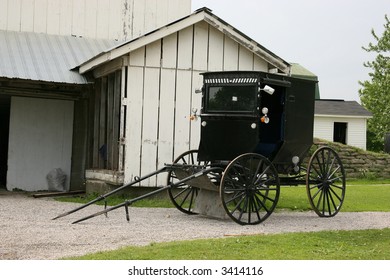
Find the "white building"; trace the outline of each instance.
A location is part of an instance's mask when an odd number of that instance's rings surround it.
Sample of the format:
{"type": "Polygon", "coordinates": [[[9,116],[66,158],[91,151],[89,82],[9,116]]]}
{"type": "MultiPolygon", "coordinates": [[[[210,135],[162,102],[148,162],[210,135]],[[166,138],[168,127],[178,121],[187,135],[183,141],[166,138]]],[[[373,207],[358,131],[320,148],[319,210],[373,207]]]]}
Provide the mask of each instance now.
{"type": "Polygon", "coordinates": [[[333,100],[316,100],[315,105],[314,132],[314,137],[324,139],[329,141],[338,142],[360,148],[366,150],[367,119],[371,118],[372,114],[355,101],[333,100]]]}
{"type": "Polygon", "coordinates": [[[189,14],[191,6],[191,0],[69,0],[65,1],[55,0],[0,0],[0,106],[1,110],[0,135],[0,186],[6,185],[9,190],[18,189],[32,191],[48,189],[46,175],[54,168],[61,168],[67,176],[65,189],[82,189],[85,181],[85,170],[89,163],[87,147],[88,136],[87,132],[90,96],[94,86],[94,80],[73,70],[77,65],[126,39],[131,39],[189,14]]]}
{"type": "MultiPolygon", "coordinates": [[[[90,146],[93,159],[87,174],[88,183],[97,185],[101,181],[117,184],[131,181],[133,177],[150,173],[168,163],[182,153],[191,149],[197,149],[199,144],[200,122],[190,122],[191,108],[200,109],[201,96],[195,94],[195,89],[202,87],[202,72],[209,71],[240,70],[253,70],[278,72],[288,76],[291,65],[216,16],[207,9],[201,9],[190,15],[138,38],[133,39],[102,53],[79,66],[80,74],[93,74],[98,85],[95,94],[95,121],[88,126],[93,128],[90,146]],[[115,104],[113,109],[115,118],[111,118],[111,113],[106,113],[106,107],[101,105],[106,103],[115,104]],[[107,133],[116,137],[108,139],[101,136],[102,131],[107,133]],[[115,98],[120,98],[122,104],[116,103],[115,98]],[[114,139],[121,139],[120,146],[114,139]],[[109,88],[114,88],[113,93],[109,88]],[[112,87],[106,86],[111,83],[112,87]]],[[[166,175],[145,181],[148,186],[165,184],[166,175]]]]}

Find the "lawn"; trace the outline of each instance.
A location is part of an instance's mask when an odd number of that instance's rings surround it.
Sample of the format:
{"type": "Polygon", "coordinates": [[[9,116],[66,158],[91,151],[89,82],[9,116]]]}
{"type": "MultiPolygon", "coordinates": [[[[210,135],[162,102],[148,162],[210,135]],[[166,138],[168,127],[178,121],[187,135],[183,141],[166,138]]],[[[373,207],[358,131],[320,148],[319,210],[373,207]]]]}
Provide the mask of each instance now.
{"type": "MultiPolygon", "coordinates": [[[[378,182],[379,181],[354,181],[348,182],[344,204],[341,211],[348,212],[377,211],[390,211],[390,180],[378,182]]],[[[297,186],[289,187],[281,186],[280,197],[277,205],[277,209],[288,209],[298,211],[305,211],[310,210],[310,205],[308,201],[305,186],[297,186]]],[[[162,208],[174,207],[169,199],[153,198],[151,198],[142,200],[132,204],[132,207],[164,207],[162,208]]],[[[68,197],[58,198],[58,200],[72,202],[85,203],[97,197],[95,195],[87,195],[89,196],[68,197]]],[[[127,199],[135,197],[131,195],[121,195],[107,198],[108,205],[115,205],[120,203],[127,199]]]]}
{"type": "MultiPolygon", "coordinates": [[[[306,233],[299,233],[277,234],[231,237],[227,238],[163,243],[153,243],[147,246],[139,247],[128,247],[117,250],[87,255],[76,259],[85,259],[122,260],[126,259],[139,260],[187,259],[200,260],[241,260],[259,259],[268,260],[329,260],[390,260],[390,228],[381,230],[335,231],[329,231],[306,233]]],[[[350,181],[347,186],[347,192],[342,211],[353,212],[376,211],[390,211],[390,182],[364,181],[350,181]]],[[[296,187],[282,187],[277,210],[284,209],[289,209],[293,211],[305,211],[310,210],[304,185],[296,187]]],[[[166,207],[172,205],[165,199],[152,199],[139,202],[134,206],[143,207],[166,207]]],[[[124,197],[117,197],[108,203],[115,204],[122,202],[124,197]]],[[[87,199],[80,198],[79,202],[84,202],[92,198],[88,197],[87,199]]]]}
{"type": "Polygon", "coordinates": [[[299,233],[277,234],[232,237],[220,239],[213,239],[159,243],[153,243],[147,246],[140,247],[132,246],[116,250],[87,255],[73,259],[114,260],[226,260],[347,260],[390,260],[390,229],[378,230],[342,231],[327,231],[308,233],[299,233]]]}

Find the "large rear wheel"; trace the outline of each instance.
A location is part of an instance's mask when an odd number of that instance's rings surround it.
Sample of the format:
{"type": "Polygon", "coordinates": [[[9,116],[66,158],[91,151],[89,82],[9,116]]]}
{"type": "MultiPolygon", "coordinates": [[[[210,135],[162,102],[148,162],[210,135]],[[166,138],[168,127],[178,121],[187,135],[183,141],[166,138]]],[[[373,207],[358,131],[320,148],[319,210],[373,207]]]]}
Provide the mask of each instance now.
{"type": "Polygon", "coordinates": [[[340,210],[344,200],[346,188],[346,175],[341,160],[336,152],[332,149],[328,147],[322,147],[315,151],[310,160],[307,171],[306,184],[307,193],[309,201],[314,211],[321,217],[331,217],[336,215],[340,210]]]}
{"type": "Polygon", "coordinates": [[[238,156],[225,169],[221,182],[220,191],[223,207],[230,218],[237,223],[242,225],[251,224],[259,224],[268,218],[276,207],[278,201],[280,190],[279,178],[276,170],[270,161],[262,155],[251,153],[238,156]]]}

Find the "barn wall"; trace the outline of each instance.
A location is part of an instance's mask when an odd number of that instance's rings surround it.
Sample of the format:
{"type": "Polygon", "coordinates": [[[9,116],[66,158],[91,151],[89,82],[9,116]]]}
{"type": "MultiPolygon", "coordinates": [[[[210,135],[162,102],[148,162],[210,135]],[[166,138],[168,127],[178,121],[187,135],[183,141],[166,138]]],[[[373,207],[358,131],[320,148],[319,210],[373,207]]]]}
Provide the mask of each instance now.
{"type": "MultiPolygon", "coordinates": [[[[125,163],[125,182],[129,182],[133,177],[147,174],[162,167],[164,163],[169,163],[182,153],[191,149],[197,149],[200,138],[200,121],[190,121],[189,117],[194,107],[200,111],[201,103],[201,95],[195,94],[195,89],[202,87],[202,77],[200,73],[207,71],[236,70],[251,70],[268,71],[267,63],[203,21],[130,53],[127,80],[127,95],[126,140],[125,163]]],[[[142,185],[149,186],[165,184],[166,174],[158,178],[152,178],[142,185]]]]}
{"type": "Polygon", "coordinates": [[[358,118],[338,117],[334,116],[330,117],[315,116],[314,123],[314,137],[330,141],[333,141],[333,134],[334,122],[343,122],[348,123],[347,128],[347,145],[349,145],[360,148],[366,150],[366,119],[362,118],[358,118]]]}
{"type": "Polygon", "coordinates": [[[69,35],[93,38],[121,40],[133,38],[187,15],[191,13],[191,0],[76,0],[0,0],[0,30],[21,31],[43,33],[61,35],[69,35]]]}
{"type": "Polygon", "coordinates": [[[8,160],[7,190],[19,189],[27,191],[48,190],[48,185],[46,179],[46,175],[54,168],[61,168],[67,175],[66,188],[69,189],[71,169],[72,141],[73,131],[73,118],[74,102],[70,101],[17,97],[12,97],[11,102],[8,160]]]}

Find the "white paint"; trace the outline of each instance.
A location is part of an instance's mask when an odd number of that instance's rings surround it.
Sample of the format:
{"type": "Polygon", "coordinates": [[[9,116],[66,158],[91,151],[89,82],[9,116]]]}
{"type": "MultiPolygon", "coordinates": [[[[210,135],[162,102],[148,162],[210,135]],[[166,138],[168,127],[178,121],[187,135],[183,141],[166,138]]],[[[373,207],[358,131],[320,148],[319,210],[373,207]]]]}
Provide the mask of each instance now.
{"type": "Polygon", "coordinates": [[[349,145],[366,150],[366,129],[367,131],[366,122],[366,118],[361,118],[342,116],[326,116],[316,115],[314,119],[314,137],[330,141],[333,141],[333,137],[334,125],[335,122],[347,123],[347,127],[346,144],[349,145]]]}
{"type": "Polygon", "coordinates": [[[120,40],[120,41],[137,37],[191,13],[191,0],[81,0],[68,0],[64,1],[56,0],[0,0],[0,29],[14,31],[22,31],[62,35],[69,35],[94,38],[120,40]]]}
{"type": "MultiPolygon", "coordinates": [[[[126,184],[136,176],[144,176],[164,166],[165,163],[170,163],[181,154],[189,150],[198,148],[200,139],[200,120],[189,120],[194,107],[199,115],[201,108],[201,94],[195,94],[195,89],[202,86],[203,78],[200,74],[208,70],[220,71],[227,67],[232,70],[237,70],[238,66],[241,70],[249,70],[256,68],[263,71],[268,69],[268,63],[226,36],[221,32],[205,22],[196,22],[191,25],[156,40],[152,40],[144,46],[123,54],[125,56],[129,56],[129,61],[127,81],[127,96],[126,103],[122,106],[127,106],[126,127],[126,140],[124,174],[124,180],[126,184]]],[[[166,173],[142,182],[143,186],[166,185],[166,173]]]]}
{"type": "Polygon", "coordinates": [[[60,168],[67,174],[66,188],[69,189],[70,182],[73,126],[73,101],[52,100],[32,98],[12,97],[11,102],[8,162],[7,185],[8,190],[18,189],[29,191],[48,190],[48,185],[46,179],[46,175],[54,168],[60,168]]]}

